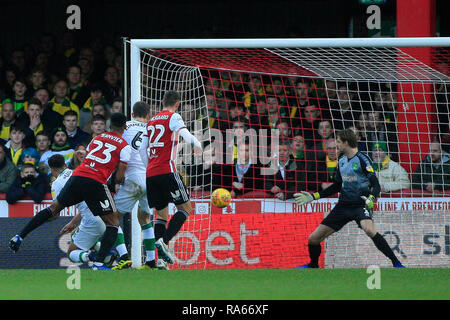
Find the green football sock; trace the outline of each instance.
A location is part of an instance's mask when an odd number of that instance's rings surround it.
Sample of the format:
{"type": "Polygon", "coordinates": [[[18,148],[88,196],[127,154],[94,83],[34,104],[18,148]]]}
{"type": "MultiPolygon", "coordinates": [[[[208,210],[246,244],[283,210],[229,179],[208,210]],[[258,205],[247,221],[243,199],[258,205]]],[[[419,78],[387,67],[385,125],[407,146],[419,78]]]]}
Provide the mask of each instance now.
{"type": "Polygon", "coordinates": [[[144,248],[146,252],[146,260],[147,262],[156,260],[155,259],[155,237],[153,225],[151,222],[150,222],[140,227],[142,228],[143,242],[144,248]]]}

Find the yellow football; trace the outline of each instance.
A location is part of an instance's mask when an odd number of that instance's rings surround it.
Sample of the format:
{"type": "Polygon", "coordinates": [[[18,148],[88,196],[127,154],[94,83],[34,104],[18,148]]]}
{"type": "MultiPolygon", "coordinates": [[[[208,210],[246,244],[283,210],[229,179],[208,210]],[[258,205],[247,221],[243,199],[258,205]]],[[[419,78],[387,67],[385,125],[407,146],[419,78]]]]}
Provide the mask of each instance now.
{"type": "Polygon", "coordinates": [[[212,194],[211,195],[211,199],[212,205],[219,208],[223,208],[228,206],[230,204],[231,200],[231,195],[229,191],[223,188],[219,188],[215,190],[214,190],[212,194]]]}

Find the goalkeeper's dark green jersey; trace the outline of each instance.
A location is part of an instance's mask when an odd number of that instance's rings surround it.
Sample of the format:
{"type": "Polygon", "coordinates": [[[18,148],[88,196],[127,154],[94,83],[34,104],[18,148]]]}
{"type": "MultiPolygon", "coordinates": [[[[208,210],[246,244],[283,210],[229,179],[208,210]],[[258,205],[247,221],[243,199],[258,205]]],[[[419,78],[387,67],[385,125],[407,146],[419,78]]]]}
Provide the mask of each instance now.
{"type": "Polygon", "coordinates": [[[378,197],[381,189],[377,178],[372,166],[370,159],[364,154],[358,151],[356,155],[349,159],[346,155],[339,157],[338,164],[334,177],[334,183],[328,188],[319,192],[321,198],[329,196],[334,194],[340,191],[339,203],[346,205],[364,205],[364,201],[360,197],[371,195],[378,197]]]}

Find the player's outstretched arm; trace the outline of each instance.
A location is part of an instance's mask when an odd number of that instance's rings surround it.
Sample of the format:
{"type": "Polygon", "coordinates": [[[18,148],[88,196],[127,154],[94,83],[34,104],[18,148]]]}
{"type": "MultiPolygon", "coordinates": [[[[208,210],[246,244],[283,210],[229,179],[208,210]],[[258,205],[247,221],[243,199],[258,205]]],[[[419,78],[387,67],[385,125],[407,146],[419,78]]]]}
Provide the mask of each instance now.
{"type": "Polygon", "coordinates": [[[339,192],[341,189],[341,183],[335,181],[333,184],[326,189],[312,194],[306,191],[301,191],[300,193],[296,193],[294,194],[294,198],[297,204],[299,205],[303,205],[312,201],[331,196],[332,195],[339,192]]]}
{"type": "Polygon", "coordinates": [[[183,128],[179,130],[180,137],[181,136],[182,136],[184,140],[194,148],[194,152],[196,156],[200,156],[202,153],[202,146],[199,140],[186,129],[188,128],[183,128]]]}
{"type": "Polygon", "coordinates": [[[316,193],[312,194],[306,191],[301,191],[300,193],[296,193],[294,194],[294,198],[298,206],[299,205],[303,205],[313,201],[314,200],[316,200],[316,196],[318,196],[318,193],[316,193]]]}

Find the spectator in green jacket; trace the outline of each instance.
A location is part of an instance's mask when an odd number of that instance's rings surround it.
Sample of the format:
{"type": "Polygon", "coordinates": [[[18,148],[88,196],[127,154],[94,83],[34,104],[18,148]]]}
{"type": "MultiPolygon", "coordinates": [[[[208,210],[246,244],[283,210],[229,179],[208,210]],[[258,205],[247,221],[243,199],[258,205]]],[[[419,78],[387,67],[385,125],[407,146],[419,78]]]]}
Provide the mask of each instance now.
{"type": "Polygon", "coordinates": [[[430,144],[430,152],[420,164],[413,176],[413,188],[418,189],[426,190],[430,192],[437,190],[441,191],[450,190],[450,155],[442,150],[442,148],[439,142],[434,142],[430,144]]]}

